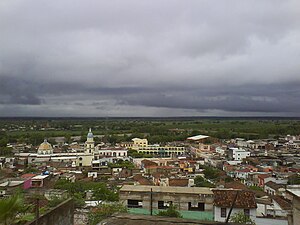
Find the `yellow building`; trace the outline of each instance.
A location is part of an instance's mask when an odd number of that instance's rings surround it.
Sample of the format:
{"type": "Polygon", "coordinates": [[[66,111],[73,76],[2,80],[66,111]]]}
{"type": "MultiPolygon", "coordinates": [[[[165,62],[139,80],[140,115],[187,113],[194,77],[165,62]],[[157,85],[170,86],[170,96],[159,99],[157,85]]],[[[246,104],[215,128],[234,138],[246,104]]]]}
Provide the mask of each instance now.
{"type": "Polygon", "coordinates": [[[133,138],[133,142],[132,149],[138,151],[136,152],[147,154],[158,155],[162,157],[177,156],[182,155],[184,152],[185,154],[185,147],[179,146],[181,147],[175,146],[161,146],[157,144],[153,145],[148,145],[148,141],[147,139],[133,138]]]}
{"type": "Polygon", "coordinates": [[[148,145],[148,141],[147,139],[133,138],[132,140],[133,142],[132,149],[136,149],[137,150],[139,148],[143,147],[147,147],[148,145]]]}

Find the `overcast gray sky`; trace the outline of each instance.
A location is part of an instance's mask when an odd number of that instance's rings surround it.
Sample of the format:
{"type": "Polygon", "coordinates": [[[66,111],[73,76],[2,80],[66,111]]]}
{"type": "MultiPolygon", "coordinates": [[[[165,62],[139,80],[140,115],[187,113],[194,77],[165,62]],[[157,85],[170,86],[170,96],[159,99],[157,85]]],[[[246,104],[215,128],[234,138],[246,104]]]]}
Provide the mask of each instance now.
{"type": "Polygon", "coordinates": [[[300,116],[300,0],[250,0],[246,1],[192,0],[149,1],[139,0],[134,1],[68,0],[0,0],[0,116],[300,116]]]}

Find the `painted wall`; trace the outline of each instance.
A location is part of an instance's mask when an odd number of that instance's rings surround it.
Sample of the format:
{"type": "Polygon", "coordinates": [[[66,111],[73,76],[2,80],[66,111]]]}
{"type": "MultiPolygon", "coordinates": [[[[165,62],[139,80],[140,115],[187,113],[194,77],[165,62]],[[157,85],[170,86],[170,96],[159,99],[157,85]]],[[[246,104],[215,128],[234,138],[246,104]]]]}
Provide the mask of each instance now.
{"type": "Polygon", "coordinates": [[[23,189],[26,189],[24,190],[31,188],[32,184],[32,180],[30,179],[27,179],[25,182],[24,180],[23,189]]]}

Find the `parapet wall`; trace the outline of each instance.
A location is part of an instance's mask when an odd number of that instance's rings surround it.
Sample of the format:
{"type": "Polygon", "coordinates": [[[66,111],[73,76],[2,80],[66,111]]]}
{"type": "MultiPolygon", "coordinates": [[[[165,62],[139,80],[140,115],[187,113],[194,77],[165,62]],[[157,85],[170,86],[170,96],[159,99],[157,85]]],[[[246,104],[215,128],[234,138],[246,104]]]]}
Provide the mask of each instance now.
{"type": "Polygon", "coordinates": [[[40,217],[36,222],[36,220],[26,223],[26,225],[37,225],[35,224],[42,225],[73,225],[74,223],[74,203],[72,199],[68,199],[57,206],[50,211],[40,216],[40,217]]]}

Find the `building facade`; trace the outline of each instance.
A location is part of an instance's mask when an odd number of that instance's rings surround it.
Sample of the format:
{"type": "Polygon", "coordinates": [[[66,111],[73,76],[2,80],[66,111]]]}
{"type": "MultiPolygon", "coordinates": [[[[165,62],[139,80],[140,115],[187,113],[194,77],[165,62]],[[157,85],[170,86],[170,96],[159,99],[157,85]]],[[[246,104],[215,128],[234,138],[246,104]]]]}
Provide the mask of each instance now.
{"type": "Polygon", "coordinates": [[[243,149],[235,148],[229,148],[228,153],[229,158],[232,160],[242,160],[248,157],[250,157],[250,152],[243,149]]]}
{"type": "Polygon", "coordinates": [[[233,208],[230,216],[231,216],[237,213],[241,212],[245,215],[250,217],[254,222],[256,218],[256,210],[257,206],[254,193],[250,191],[241,190],[227,189],[215,189],[213,190],[214,198],[214,217],[215,221],[221,222],[225,222],[229,214],[230,209],[233,205],[233,208]]]}
{"type": "Polygon", "coordinates": [[[193,211],[213,211],[213,193],[210,188],[198,187],[181,187],[159,186],[137,185],[124,185],[120,190],[120,202],[125,206],[132,208],[141,208],[150,209],[152,204],[152,209],[164,209],[168,208],[171,204],[176,206],[178,210],[193,211]]]}

